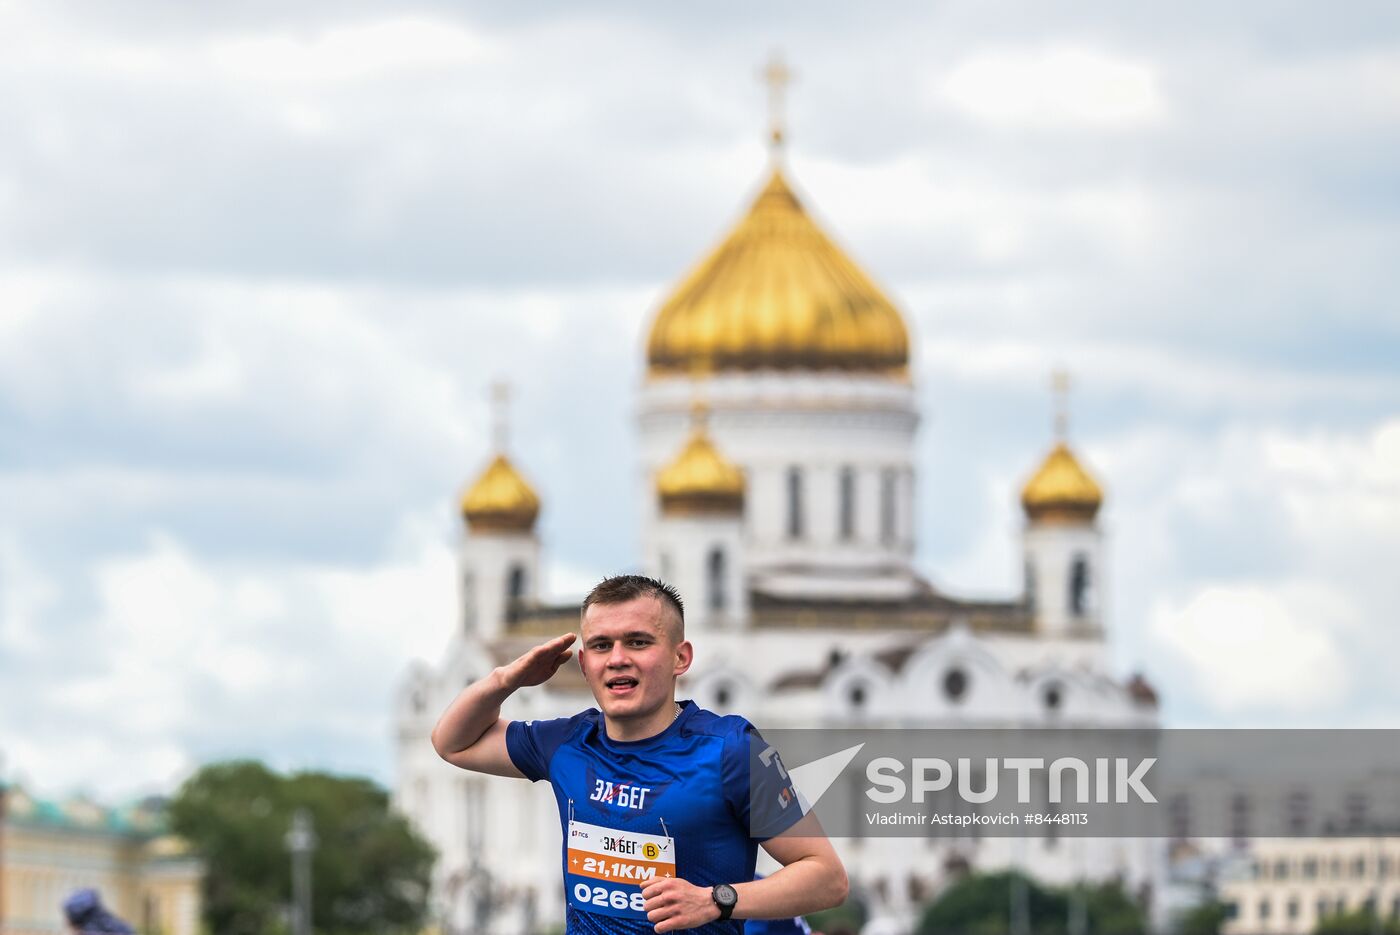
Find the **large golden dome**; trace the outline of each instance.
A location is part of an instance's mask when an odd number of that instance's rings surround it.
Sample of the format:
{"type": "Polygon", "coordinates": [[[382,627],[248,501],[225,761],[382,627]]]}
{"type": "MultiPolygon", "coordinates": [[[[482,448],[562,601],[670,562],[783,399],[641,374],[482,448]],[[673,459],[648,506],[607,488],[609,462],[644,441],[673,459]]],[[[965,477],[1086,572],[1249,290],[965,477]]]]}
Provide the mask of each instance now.
{"type": "Polygon", "coordinates": [[[1022,504],[1028,518],[1034,522],[1069,522],[1084,523],[1093,521],[1103,501],[1102,489],[1082,466],[1067,445],[1061,440],[1052,450],[1022,491],[1022,504]]]}
{"type": "Polygon", "coordinates": [[[706,514],[742,512],[745,488],[743,473],[719,452],[705,430],[703,412],[697,412],[696,423],[686,444],[676,458],[657,474],[656,487],[663,511],[672,514],[706,514]]]}
{"type": "Polygon", "coordinates": [[[532,530],[540,509],[540,501],[534,490],[503,454],[498,454],[464,495],[461,502],[461,509],[471,532],[528,532],[532,530]]]}
{"type": "Polygon", "coordinates": [[[688,276],[661,307],[652,324],[648,344],[649,372],[653,375],[760,369],[840,370],[904,375],[908,362],[908,334],[901,314],[864,272],[821,231],[792,192],[780,168],[776,169],[744,218],[717,248],[688,276]]]}

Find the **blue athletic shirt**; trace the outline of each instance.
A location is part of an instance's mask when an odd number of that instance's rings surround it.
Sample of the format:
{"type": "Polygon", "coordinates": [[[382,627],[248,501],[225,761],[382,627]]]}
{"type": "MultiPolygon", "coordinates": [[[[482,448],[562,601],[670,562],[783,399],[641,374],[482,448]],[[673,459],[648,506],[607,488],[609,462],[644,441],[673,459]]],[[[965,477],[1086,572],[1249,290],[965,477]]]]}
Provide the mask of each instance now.
{"type": "MultiPolygon", "coordinates": [[[[555,794],[565,839],[562,850],[568,935],[654,935],[654,926],[632,908],[639,903],[640,884],[605,881],[571,874],[568,853],[570,820],[611,829],[674,838],[676,875],[694,885],[733,884],[753,880],[759,839],[750,835],[751,819],[766,832],[781,833],[802,817],[797,796],[776,754],[756,755],[766,748],[753,725],[740,716],[719,716],[686,700],[677,719],[661,734],[635,742],[608,739],[601,712],[593,708],[569,718],[509,723],[506,740],[511,761],[530,781],[550,780],[555,794]],[[751,787],[762,817],[751,816],[751,787]]],[[[712,935],[738,935],[744,931],[741,919],[707,924],[691,931],[712,935]]]]}

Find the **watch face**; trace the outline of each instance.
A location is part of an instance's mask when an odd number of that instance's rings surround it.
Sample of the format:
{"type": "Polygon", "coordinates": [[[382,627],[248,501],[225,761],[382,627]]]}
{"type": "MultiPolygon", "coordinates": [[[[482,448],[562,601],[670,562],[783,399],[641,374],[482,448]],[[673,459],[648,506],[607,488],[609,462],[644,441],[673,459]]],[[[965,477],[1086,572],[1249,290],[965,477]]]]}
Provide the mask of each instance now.
{"type": "Polygon", "coordinates": [[[733,887],[727,884],[720,884],[715,887],[714,896],[717,903],[721,906],[733,906],[737,901],[737,892],[733,887]]]}

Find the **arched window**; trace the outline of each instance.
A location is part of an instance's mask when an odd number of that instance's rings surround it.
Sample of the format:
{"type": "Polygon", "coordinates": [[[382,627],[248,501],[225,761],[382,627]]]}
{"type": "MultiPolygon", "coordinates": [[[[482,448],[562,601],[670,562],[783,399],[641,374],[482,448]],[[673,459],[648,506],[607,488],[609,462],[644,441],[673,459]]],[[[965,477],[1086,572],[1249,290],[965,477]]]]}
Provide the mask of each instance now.
{"type": "Polygon", "coordinates": [[[897,505],[897,473],[892,469],[886,469],[881,472],[880,485],[880,537],[882,542],[888,545],[894,543],[896,537],[897,505]]]}
{"type": "Polygon", "coordinates": [[[1069,601],[1070,612],[1075,616],[1084,616],[1090,612],[1091,602],[1091,581],[1089,564],[1086,557],[1082,555],[1076,555],[1073,561],[1070,574],[1069,601]]]}
{"type": "Polygon", "coordinates": [[[1035,613],[1037,609],[1037,585],[1035,567],[1032,561],[1027,559],[1024,566],[1025,596],[1027,606],[1031,613],[1035,613]]]}
{"type": "Polygon", "coordinates": [[[712,611],[723,611],[726,605],[725,578],[725,571],[726,561],[724,552],[721,548],[715,547],[709,553],[707,559],[707,583],[708,605],[712,611]]]}
{"type": "Polygon", "coordinates": [[[803,480],[800,468],[793,466],[788,469],[786,478],[787,488],[787,533],[789,538],[797,539],[804,535],[803,499],[803,480]]]}
{"type": "Polygon", "coordinates": [[[843,540],[852,540],[855,535],[855,470],[848,466],[842,468],[839,475],[839,537],[843,540]]]}
{"type": "Polygon", "coordinates": [[[507,600],[512,603],[520,601],[524,598],[526,590],[526,571],[522,565],[516,564],[511,567],[507,579],[507,600]]]}
{"type": "Polygon", "coordinates": [[[506,587],[506,599],[505,618],[507,623],[514,623],[521,618],[521,613],[527,585],[525,568],[520,563],[511,566],[507,576],[506,587]]]}
{"type": "Polygon", "coordinates": [[[966,696],[970,680],[966,671],[961,668],[954,667],[946,672],[943,681],[943,690],[946,698],[953,703],[960,703],[966,696]]]}

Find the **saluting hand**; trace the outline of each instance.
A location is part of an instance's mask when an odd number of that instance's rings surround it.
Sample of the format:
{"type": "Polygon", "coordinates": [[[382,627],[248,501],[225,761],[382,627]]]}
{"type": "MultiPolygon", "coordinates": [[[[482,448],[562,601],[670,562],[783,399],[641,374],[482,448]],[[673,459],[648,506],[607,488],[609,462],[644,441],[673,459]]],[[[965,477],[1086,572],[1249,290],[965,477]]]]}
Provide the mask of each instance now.
{"type": "Polygon", "coordinates": [[[549,680],[572,655],[573,651],[567,647],[576,640],[576,633],[567,633],[534,647],[501,669],[501,676],[507,687],[512,690],[541,684],[549,680]]]}
{"type": "Polygon", "coordinates": [[[654,930],[659,933],[695,928],[718,919],[720,912],[712,897],[712,889],[705,887],[696,886],[677,878],[656,878],[642,885],[644,905],[648,920],[654,923],[654,930]]]}

